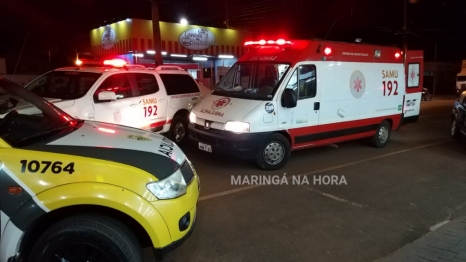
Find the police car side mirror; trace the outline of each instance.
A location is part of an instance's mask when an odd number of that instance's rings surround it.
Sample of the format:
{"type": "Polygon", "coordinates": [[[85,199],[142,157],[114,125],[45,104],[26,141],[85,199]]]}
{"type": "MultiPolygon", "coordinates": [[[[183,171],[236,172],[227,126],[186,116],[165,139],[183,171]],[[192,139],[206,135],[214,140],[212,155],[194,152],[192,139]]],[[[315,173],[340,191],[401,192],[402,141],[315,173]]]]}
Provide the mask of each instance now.
{"type": "Polygon", "coordinates": [[[98,94],[98,100],[101,101],[113,101],[117,100],[116,93],[112,91],[103,91],[98,94]]]}
{"type": "Polygon", "coordinates": [[[293,108],[297,106],[297,96],[295,91],[291,89],[285,89],[283,94],[282,97],[282,106],[286,108],[293,108]]]}

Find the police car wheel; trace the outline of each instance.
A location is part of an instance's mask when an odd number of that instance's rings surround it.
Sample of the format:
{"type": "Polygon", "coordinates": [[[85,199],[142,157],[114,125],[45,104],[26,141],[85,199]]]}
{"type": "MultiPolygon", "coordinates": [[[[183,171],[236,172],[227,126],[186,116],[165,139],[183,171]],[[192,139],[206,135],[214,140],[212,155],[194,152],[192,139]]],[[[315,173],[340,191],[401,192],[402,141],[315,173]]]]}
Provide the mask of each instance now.
{"type": "Polygon", "coordinates": [[[376,133],[371,139],[371,143],[374,147],[381,148],[386,146],[387,145],[390,138],[391,130],[391,126],[388,121],[384,120],[380,124],[377,129],[376,133]]]}
{"type": "Polygon", "coordinates": [[[457,124],[455,119],[453,119],[451,129],[451,134],[452,138],[458,139],[461,138],[462,135],[460,130],[457,124]]]}
{"type": "Polygon", "coordinates": [[[276,170],[281,168],[285,165],[288,160],[290,156],[291,148],[289,141],[282,135],[277,133],[273,133],[268,139],[267,138],[261,147],[256,161],[259,167],[265,170],[276,170]]]}
{"type": "Polygon", "coordinates": [[[188,125],[188,121],[185,117],[178,115],[173,118],[170,128],[169,135],[170,139],[174,142],[179,145],[184,144],[187,140],[188,125]]]}
{"type": "Polygon", "coordinates": [[[58,222],[45,231],[36,242],[29,257],[29,261],[90,261],[103,261],[101,262],[112,261],[131,262],[142,261],[142,252],[138,241],[134,235],[127,229],[125,225],[111,218],[107,217],[91,215],[87,216],[82,215],[65,219],[58,222]]]}

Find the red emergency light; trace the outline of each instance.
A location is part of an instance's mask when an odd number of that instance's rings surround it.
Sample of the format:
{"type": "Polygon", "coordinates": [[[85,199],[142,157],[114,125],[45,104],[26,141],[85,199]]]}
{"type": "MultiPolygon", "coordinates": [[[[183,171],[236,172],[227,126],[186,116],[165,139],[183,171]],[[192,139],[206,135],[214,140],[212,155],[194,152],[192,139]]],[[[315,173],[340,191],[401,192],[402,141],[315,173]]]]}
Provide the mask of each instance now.
{"type": "Polygon", "coordinates": [[[395,54],[395,58],[398,59],[401,57],[401,53],[397,51],[395,54]]]}
{"type": "Polygon", "coordinates": [[[122,59],[112,59],[110,60],[104,60],[104,65],[108,65],[116,67],[124,67],[127,63],[128,62],[122,59]]]}
{"type": "Polygon", "coordinates": [[[291,42],[283,39],[273,40],[269,40],[267,41],[263,39],[262,40],[256,41],[249,41],[245,42],[244,46],[276,46],[291,45],[291,42]]]}
{"type": "Polygon", "coordinates": [[[324,48],[324,53],[326,56],[330,56],[331,55],[333,50],[332,49],[332,48],[327,46],[325,47],[324,48]]]}

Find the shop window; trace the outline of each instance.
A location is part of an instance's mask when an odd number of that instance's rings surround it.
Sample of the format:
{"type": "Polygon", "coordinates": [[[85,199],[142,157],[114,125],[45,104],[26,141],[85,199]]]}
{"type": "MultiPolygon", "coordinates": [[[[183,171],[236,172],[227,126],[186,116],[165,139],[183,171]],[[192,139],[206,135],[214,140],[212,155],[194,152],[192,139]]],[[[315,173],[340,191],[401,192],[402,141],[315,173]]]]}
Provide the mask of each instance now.
{"type": "Polygon", "coordinates": [[[168,95],[186,94],[191,93],[196,93],[200,92],[198,85],[190,75],[170,74],[160,74],[160,76],[165,87],[168,95]]]}
{"type": "Polygon", "coordinates": [[[127,77],[126,74],[116,74],[118,75],[114,75],[110,76],[106,79],[104,81],[99,87],[94,94],[94,101],[99,103],[98,98],[98,94],[103,91],[113,91],[116,95],[117,99],[122,99],[127,98],[132,96],[131,88],[127,77]]]}
{"type": "Polygon", "coordinates": [[[137,83],[140,95],[141,96],[153,94],[159,91],[159,88],[156,77],[152,74],[136,73],[134,75],[137,83]]]}

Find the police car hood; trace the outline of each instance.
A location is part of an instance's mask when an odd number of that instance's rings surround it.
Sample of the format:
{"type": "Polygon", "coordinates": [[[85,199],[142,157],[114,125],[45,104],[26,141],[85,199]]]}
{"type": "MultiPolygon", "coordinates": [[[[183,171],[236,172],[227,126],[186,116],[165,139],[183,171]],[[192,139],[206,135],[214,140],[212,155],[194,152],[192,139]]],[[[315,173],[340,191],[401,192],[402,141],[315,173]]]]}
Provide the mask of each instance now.
{"type": "Polygon", "coordinates": [[[41,144],[30,145],[27,149],[79,156],[111,161],[136,167],[146,171],[157,177],[159,180],[169,176],[178,169],[182,165],[186,158],[184,153],[175,143],[161,135],[154,133],[134,128],[99,122],[89,121],[85,121],[78,129],[66,135],[52,141],[41,144]]]}
{"type": "Polygon", "coordinates": [[[219,96],[215,95],[209,95],[197,105],[193,110],[197,117],[204,119],[222,123],[226,123],[228,121],[241,121],[245,117],[255,108],[260,105],[264,101],[245,99],[235,98],[219,96]]]}

